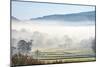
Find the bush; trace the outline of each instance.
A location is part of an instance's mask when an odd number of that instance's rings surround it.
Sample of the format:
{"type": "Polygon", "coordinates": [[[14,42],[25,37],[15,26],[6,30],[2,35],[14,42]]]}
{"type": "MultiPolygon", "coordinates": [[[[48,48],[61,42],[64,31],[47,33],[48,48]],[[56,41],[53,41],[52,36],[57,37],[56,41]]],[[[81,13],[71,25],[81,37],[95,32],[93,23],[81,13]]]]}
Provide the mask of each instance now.
{"type": "Polygon", "coordinates": [[[12,66],[17,66],[28,65],[39,64],[43,64],[44,62],[37,59],[33,59],[31,56],[19,54],[16,54],[12,56],[11,61],[12,66]]]}

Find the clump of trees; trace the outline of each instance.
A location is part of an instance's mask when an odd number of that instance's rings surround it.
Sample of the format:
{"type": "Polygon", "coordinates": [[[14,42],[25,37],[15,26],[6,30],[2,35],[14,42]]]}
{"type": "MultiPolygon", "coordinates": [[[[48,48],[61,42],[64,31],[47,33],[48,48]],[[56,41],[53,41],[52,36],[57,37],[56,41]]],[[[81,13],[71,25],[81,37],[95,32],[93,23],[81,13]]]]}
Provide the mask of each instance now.
{"type": "MultiPolygon", "coordinates": [[[[34,61],[33,58],[31,56],[28,56],[28,54],[31,51],[31,48],[32,48],[32,40],[29,41],[28,42],[24,40],[20,40],[20,41],[18,41],[18,43],[17,43],[17,47],[12,47],[12,51],[14,51],[16,48],[18,52],[12,55],[11,62],[12,62],[12,65],[26,65],[26,64],[32,64],[34,61]]],[[[13,53],[13,52],[12,52],[13,53]]]]}
{"type": "Polygon", "coordinates": [[[22,54],[26,54],[30,52],[28,51],[31,51],[32,44],[32,40],[31,40],[28,42],[27,42],[24,40],[20,40],[18,43],[18,52],[22,54]]]}

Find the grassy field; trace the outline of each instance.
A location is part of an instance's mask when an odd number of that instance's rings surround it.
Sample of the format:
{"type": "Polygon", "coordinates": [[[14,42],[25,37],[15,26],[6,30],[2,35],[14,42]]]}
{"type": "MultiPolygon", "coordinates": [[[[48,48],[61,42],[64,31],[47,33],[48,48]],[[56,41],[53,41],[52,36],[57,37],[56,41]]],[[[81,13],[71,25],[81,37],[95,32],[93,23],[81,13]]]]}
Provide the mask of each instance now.
{"type": "Polygon", "coordinates": [[[94,53],[88,50],[88,51],[85,50],[85,51],[65,51],[65,52],[51,52],[49,51],[49,52],[47,51],[47,52],[39,52],[37,57],[37,55],[35,56],[35,55],[33,55],[33,58],[37,58],[39,61],[44,62],[43,64],[53,64],[53,63],[73,63],[73,62],[89,62],[89,61],[95,61],[97,59],[95,58],[95,54],[93,54],[94,53]],[[86,51],[86,52],[85,51],[86,51]]]}
{"type": "Polygon", "coordinates": [[[37,65],[50,64],[54,64],[65,63],[69,63],[82,62],[86,62],[95,61],[96,60],[95,55],[96,54],[92,54],[94,53],[88,51],[88,52],[85,53],[84,51],[80,52],[79,51],[77,52],[74,51],[74,52],[69,51],[65,52],[41,52],[39,51],[34,53],[31,55],[33,56],[23,55],[20,54],[12,56],[12,64],[15,65],[19,66],[20,65],[37,65]]]}
{"type": "Polygon", "coordinates": [[[92,58],[71,58],[59,59],[42,59],[38,60],[41,61],[46,62],[43,64],[47,64],[60,63],[69,63],[80,62],[84,62],[95,61],[97,59],[94,57],[90,57],[92,58]]]}

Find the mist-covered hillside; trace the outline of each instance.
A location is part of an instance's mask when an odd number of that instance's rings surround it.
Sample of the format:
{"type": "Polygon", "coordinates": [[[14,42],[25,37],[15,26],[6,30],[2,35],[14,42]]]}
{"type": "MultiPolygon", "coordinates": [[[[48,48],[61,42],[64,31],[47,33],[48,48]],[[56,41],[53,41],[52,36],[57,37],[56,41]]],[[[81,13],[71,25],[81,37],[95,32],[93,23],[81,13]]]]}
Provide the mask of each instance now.
{"type": "MultiPolygon", "coordinates": [[[[66,14],[58,14],[45,16],[36,18],[32,18],[29,20],[33,21],[31,20],[35,21],[33,20],[37,21],[50,21],[63,22],[66,24],[68,24],[72,25],[70,24],[79,25],[83,24],[81,25],[92,25],[96,23],[94,23],[95,21],[95,11],[90,11],[88,12],[82,12],[78,13],[66,14]],[[80,24],[80,23],[81,23],[81,24],[80,24]]],[[[43,22],[41,22],[41,23],[42,23],[43,22]]]]}

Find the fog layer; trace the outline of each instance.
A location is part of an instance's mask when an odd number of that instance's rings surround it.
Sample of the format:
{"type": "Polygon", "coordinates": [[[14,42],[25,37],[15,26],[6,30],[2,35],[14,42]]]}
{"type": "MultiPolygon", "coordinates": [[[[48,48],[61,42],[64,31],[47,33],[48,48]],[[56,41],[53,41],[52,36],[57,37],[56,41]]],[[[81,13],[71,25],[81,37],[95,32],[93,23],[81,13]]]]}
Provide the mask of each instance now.
{"type": "MultiPolygon", "coordinates": [[[[95,27],[94,25],[80,26],[66,25],[56,22],[54,22],[54,21],[50,23],[49,21],[48,21],[43,24],[41,20],[41,22],[39,21],[27,21],[25,22],[13,22],[12,25],[12,39],[16,39],[16,41],[18,41],[22,39],[28,41],[32,39],[33,41],[32,49],[33,48],[38,48],[42,49],[47,48],[63,48],[67,49],[76,48],[74,49],[78,48],[77,49],[79,48],[84,49],[84,47],[88,47],[89,46],[88,50],[89,49],[91,48],[91,44],[88,42],[95,38],[95,27]]],[[[14,43],[16,43],[15,41],[14,43]]]]}

